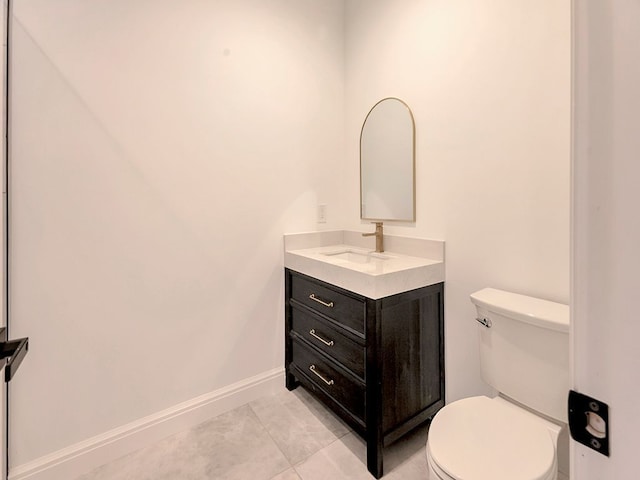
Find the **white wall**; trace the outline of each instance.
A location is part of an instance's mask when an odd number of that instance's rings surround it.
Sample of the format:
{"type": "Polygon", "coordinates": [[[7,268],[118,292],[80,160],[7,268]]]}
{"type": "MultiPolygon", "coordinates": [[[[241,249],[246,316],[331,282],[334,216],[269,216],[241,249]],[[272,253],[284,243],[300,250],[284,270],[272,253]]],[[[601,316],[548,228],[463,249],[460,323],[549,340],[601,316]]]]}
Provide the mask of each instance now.
{"type": "Polygon", "coordinates": [[[327,229],[341,224],[342,193],[335,173],[343,168],[343,7],[341,1],[233,0],[210,2],[191,0],[59,0],[14,0],[12,99],[12,335],[31,337],[31,350],[11,388],[11,464],[15,466],[191,398],[283,365],[283,305],[282,232],[314,230],[317,202],[329,204],[327,229]]]}
{"type": "Polygon", "coordinates": [[[572,479],[599,480],[634,478],[638,476],[638,433],[640,426],[638,410],[640,358],[638,344],[640,325],[637,312],[640,230],[638,179],[640,174],[638,126],[640,122],[640,63],[640,3],[632,1],[602,2],[598,0],[576,0],[574,4],[575,32],[574,128],[572,273],[573,377],[574,389],[609,403],[610,458],[603,456],[579,444],[574,444],[572,479]]]}
{"type": "MultiPolygon", "coordinates": [[[[416,121],[417,219],[415,225],[385,225],[386,232],[446,240],[446,280],[445,303],[447,389],[449,400],[487,391],[478,374],[474,313],[468,294],[486,285],[567,303],[569,298],[570,1],[549,0],[532,2],[507,0],[478,0],[458,2],[447,0],[348,0],[346,15],[346,178],[349,185],[358,186],[358,143],[361,124],[370,108],[383,97],[396,96],[410,104],[416,121]]],[[[350,221],[365,230],[372,226],[358,223],[358,188],[349,188],[346,201],[350,221]]]]}

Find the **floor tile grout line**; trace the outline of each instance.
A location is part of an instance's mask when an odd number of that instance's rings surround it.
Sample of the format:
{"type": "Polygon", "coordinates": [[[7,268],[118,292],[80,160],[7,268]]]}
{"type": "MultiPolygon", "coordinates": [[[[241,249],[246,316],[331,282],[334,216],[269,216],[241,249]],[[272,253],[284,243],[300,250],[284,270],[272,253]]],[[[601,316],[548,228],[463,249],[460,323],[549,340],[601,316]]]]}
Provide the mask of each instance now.
{"type": "Polygon", "coordinates": [[[296,473],[298,477],[302,480],[304,480],[301,473],[299,471],[297,467],[301,466],[304,463],[310,458],[314,455],[315,455],[321,451],[329,447],[339,440],[344,437],[344,435],[341,437],[336,437],[332,442],[316,451],[294,465],[292,467],[296,473]]]}
{"type": "Polygon", "coordinates": [[[339,437],[334,432],[330,431],[330,433],[334,435],[335,438],[327,445],[319,448],[302,459],[294,464],[291,461],[282,450],[275,439],[274,439],[266,425],[262,421],[253,408],[250,404],[248,404],[258,419],[265,430],[276,446],[283,455],[289,464],[291,469],[292,467],[300,477],[300,475],[296,468],[307,460],[312,456],[316,454],[325,448],[326,448],[350,433],[352,432],[349,430],[344,434],[339,437]]]}
{"type": "Polygon", "coordinates": [[[282,471],[276,474],[276,476],[281,474],[292,468],[296,469],[282,449],[269,430],[251,404],[253,402],[248,402],[246,405],[250,408],[253,413],[258,420],[260,424],[271,440],[286,460],[289,465],[289,467],[282,471]]]}
{"type": "Polygon", "coordinates": [[[283,455],[289,464],[290,468],[294,469],[300,478],[301,478],[296,468],[312,456],[343,438],[350,433],[354,433],[347,425],[347,431],[343,434],[339,436],[334,432],[330,430],[329,431],[335,438],[328,444],[322,447],[320,447],[315,451],[294,464],[291,461],[280,447],[277,442],[271,434],[268,427],[264,424],[262,420],[255,410],[251,405],[252,402],[248,402],[247,404],[254,414],[262,426],[274,443],[278,449],[283,455]]]}

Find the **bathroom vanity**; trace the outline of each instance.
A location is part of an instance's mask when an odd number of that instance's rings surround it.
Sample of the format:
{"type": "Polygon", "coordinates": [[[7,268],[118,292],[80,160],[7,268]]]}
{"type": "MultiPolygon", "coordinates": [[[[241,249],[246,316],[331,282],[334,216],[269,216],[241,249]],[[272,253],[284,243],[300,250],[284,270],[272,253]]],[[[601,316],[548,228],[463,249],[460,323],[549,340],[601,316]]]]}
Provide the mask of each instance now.
{"type": "Polygon", "coordinates": [[[285,236],[286,341],[285,345],[286,387],[291,390],[301,384],[312,392],[367,441],[367,468],[378,479],[383,473],[383,448],[433,416],[444,404],[443,279],[444,281],[443,242],[384,236],[391,253],[376,254],[367,249],[359,233],[340,231],[285,236]],[[397,253],[401,250],[423,254],[418,256],[397,253]]]}

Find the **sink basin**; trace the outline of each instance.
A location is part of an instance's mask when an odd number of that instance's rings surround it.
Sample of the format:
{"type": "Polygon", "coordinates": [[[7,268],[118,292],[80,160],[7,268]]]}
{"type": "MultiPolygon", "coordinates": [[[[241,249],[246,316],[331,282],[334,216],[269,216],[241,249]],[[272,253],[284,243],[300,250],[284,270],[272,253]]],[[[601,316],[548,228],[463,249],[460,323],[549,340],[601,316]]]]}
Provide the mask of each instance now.
{"type": "Polygon", "coordinates": [[[349,262],[361,264],[372,263],[377,264],[385,261],[389,259],[389,256],[374,252],[366,252],[349,249],[321,253],[322,255],[349,262]]]}
{"type": "Polygon", "coordinates": [[[443,241],[385,235],[385,239],[387,251],[379,253],[373,250],[371,240],[362,237],[362,232],[350,231],[327,231],[285,235],[285,247],[284,264],[286,268],[298,272],[371,299],[382,298],[444,281],[444,245],[443,241]]]}

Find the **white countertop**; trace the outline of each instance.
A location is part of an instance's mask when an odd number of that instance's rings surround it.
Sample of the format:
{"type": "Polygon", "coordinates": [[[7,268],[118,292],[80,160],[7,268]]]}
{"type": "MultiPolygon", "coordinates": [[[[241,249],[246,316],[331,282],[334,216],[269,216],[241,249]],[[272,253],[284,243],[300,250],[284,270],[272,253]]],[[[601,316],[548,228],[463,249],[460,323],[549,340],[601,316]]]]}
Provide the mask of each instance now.
{"type": "Polygon", "coordinates": [[[389,250],[379,254],[367,246],[372,240],[362,238],[361,232],[341,231],[330,231],[285,235],[285,267],[373,299],[377,299],[444,281],[444,241],[384,235],[384,241],[389,250]],[[358,261],[347,261],[344,256],[352,256],[358,261]]]}

